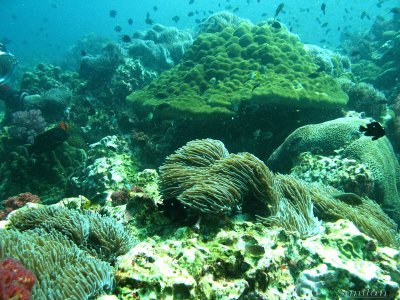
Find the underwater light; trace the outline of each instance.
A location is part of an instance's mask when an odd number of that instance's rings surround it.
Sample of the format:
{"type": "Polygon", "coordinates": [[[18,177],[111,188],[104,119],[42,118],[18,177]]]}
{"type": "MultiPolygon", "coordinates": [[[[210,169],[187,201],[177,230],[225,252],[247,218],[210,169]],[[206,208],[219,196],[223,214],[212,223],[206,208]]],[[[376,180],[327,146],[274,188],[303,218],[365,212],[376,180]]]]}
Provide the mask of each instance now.
{"type": "Polygon", "coordinates": [[[2,83],[8,80],[11,76],[18,62],[14,55],[7,51],[4,45],[0,44],[0,83],[2,83]]]}

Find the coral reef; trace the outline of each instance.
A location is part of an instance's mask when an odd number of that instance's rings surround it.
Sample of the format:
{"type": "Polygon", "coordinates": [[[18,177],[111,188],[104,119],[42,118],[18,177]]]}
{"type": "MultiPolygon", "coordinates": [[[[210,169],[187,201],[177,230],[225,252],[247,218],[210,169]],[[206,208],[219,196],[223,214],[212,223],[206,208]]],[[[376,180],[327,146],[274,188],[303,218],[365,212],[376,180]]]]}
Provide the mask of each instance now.
{"type": "Polygon", "coordinates": [[[400,92],[400,87],[397,79],[400,75],[400,54],[399,50],[400,40],[400,19],[399,14],[394,13],[391,18],[385,19],[387,17],[378,16],[370,30],[361,34],[348,34],[342,36],[342,46],[349,54],[354,51],[358,51],[359,55],[352,58],[352,71],[361,81],[373,84],[377,88],[383,91],[389,99],[394,99],[400,92]],[[357,45],[356,49],[353,45],[357,45]]]}
{"type": "Polygon", "coordinates": [[[34,274],[30,271],[24,268],[22,264],[14,259],[8,258],[0,261],[0,299],[8,299],[29,300],[30,298],[31,291],[36,281],[34,274]]]}
{"type": "Polygon", "coordinates": [[[371,172],[373,179],[373,190],[368,196],[381,204],[384,211],[398,223],[400,223],[400,215],[399,211],[400,203],[399,187],[400,177],[400,168],[392,147],[388,139],[384,137],[374,141],[369,137],[364,136],[359,130],[360,125],[364,126],[371,120],[354,117],[346,117],[337,119],[319,124],[303,126],[294,131],[275,151],[270,157],[267,164],[273,171],[282,172],[289,172],[296,164],[301,153],[309,151],[313,148],[312,152],[325,156],[338,154],[342,158],[353,159],[362,164],[371,172]]]}
{"type": "Polygon", "coordinates": [[[82,77],[88,80],[93,85],[97,85],[102,84],[111,78],[116,69],[123,61],[123,55],[120,48],[117,44],[113,43],[109,43],[103,47],[101,54],[95,56],[87,55],[82,58],[79,73],[82,77]]]}
{"type": "Polygon", "coordinates": [[[80,85],[79,74],[75,72],[68,71],[62,70],[60,67],[42,63],[37,65],[35,69],[32,71],[25,72],[22,79],[20,88],[26,91],[30,94],[42,94],[50,89],[55,88],[62,86],[66,87],[73,91],[80,85]]]}
{"type": "MultiPolygon", "coordinates": [[[[191,47],[187,50],[181,63],[170,70],[166,71],[142,90],[136,91],[127,97],[127,105],[131,115],[135,115],[141,120],[145,120],[144,133],[164,136],[169,135],[167,151],[171,151],[192,139],[209,137],[223,140],[230,147],[260,155],[264,155],[280,144],[285,136],[300,125],[312,122],[321,122],[341,115],[340,110],[347,103],[347,96],[341,89],[334,78],[322,71],[314,79],[308,76],[318,68],[297,37],[282,27],[277,29],[268,24],[258,26],[242,23],[235,27],[228,26],[218,33],[203,33],[198,36],[191,47]]],[[[162,144],[162,137],[158,137],[157,143],[162,144]]]]}
{"type": "Polygon", "coordinates": [[[61,234],[56,232],[48,233],[32,230],[21,232],[14,230],[6,230],[2,229],[0,232],[0,259],[10,257],[18,260],[35,275],[37,280],[32,290],[32,299],[88,299],[105,292],[111,292],[114,288],[114,277],[112,268],[109,264],[91,256],[81,250],[70,240],[61,234]]]}
{"type": "Polygon", "coordinates": [[[70,179],[70,193],[84,195],[91,200],[100,192],[113,190],[114,191],[123,189],[133,185],[133,179],[136,172],[135,162],[129,152],[128,144],[123,138],[116,136],[106,136],[98,142],[93,144],[89,145],[88,158],[79,168],[70,179]]]}
{"type": "Polygon", "coordinates": [[[352,192],[361,196],[367,196],[373,194],[374,182],[374,177],[370,170],[363,164],[354,159],[344,158],[340,155],[324,156],[309,152],[305,152],[299,155],[298,160],[295,165],[291,170],[291,174],[308,182],[317,182],[324,183],[347,192],[352,192]]]}
{"type": "Polygon", "coordinates": [[[15,195],[24,192],[29,192],[38,195],[43,203],[57,202],[67,195],[68,182],[69,178],[86,160],[86,153],[81,149],[74,148],[65,143],[63,145],[52,151],[38,156],[32,157],[29,153],[27,148],[23,146],[18,146],[8,145],[0,155],[4,158],[0,162],[0,172],[2,175],[0,179],[0,199],[5,199],[11,195],[15,195]]]}
{"type": "Polygon", "coordinates": [[[134,33],[132,41],[129,43],[128,50],[129,56],[134,59],[139,59],[145,68],[158,72],[164,71],[179,63],[187,48],[191,45],[193,40],[191,35],[188,31],[179,30],[174,27],[167,27],[160,24],[155,24],[152,28],[144,32],[138,31],[134,33]]]}
{"type": "Polygon", "coordinates": [[[0,202],[0,207],[2,207],[2,209],[0,209],[0,220],[2,220],[6,218],[9,213],[22,207],[27,203],[42,203],[37,195],[33,195],[30,193],[22,193],[17,196],[10,197],[0,202]]]}
{"type": "Polygon", "coordinates": [[[328,49],[322,48],[316,45],[306,44],[305,43],[304,47],[307,52],[312,58],[315,64],[320,67],[317,70],[320,72],[325,72],[329,74],[334,77],[339,77],[347,72],[350,72],[350,66],[351,68],[350,62],[347,56],[343,56],[328,49]]]}
{"type": "Polygon", "coordinates": [[[52,88],[48,90],[41,95],[40,100],[35,101],[31,103],[27,103],[27,106],[40,109],[47,120],[52,121],[59,121],[63,119],[66,108],[71,104],[72,98],[72,92],[68,87],[64,86],[57,86],[59,87],[52,88]]]}
{"type": "Polygon", "coordinates": [[[235,27],[244,22],[249,24],[250,26],[250,21],[245,20],[232,13],[228,11],[223,11],[214,14],[210,16],[204,21],[199,25],[199,33],[216,33],[221,31],[230,26],[235,27]]]}
{"type": "Polygon", "coordinates": [[[94,33],[89,33],[84,36],[68,49],[64,59],[61,63],[62,69],[72,70],[78,72],[80,67],[82,56],[82,51],[87,55],[91,56],[95,56],[100,55],[105,45],[110,44],[111,40],[103,37],[94,33]]]}
{"type": "Polygon", "coordinates": [[[147,238],[133,247],[128,253],[117,260],[116,269],[117,290],[119,299],[146,298],[172,298],[187,299],[191,298],[218,299],[295,299],[305,294],[310,286],[306,283],[312,283],[318,288],[310,298],[324,297],[331,299],[338,298],[342,290],[369,289],[384,290],[394,298],[399,292],[399,285],[396,279],[399,275],[398,250],[377,246],[373,240],[358,231],[349,221],[341,220],[334,223],[325,223],[325,233],[301,241],[296,235],[288,235],[284,230],[267,228],[259,223],[236,221],[227,228],[218,228],[214,234],[196,233],[188,228],[181,228],[165,239],[147,238]],[[306,276],[316,269],[326,270],[320,277],[306,276]],[[323,276],[327,273],[333,276],[323,276]]]}
{"type": "Polygon", "coordinates": [[[377,120],[382,121],[386,118],[388,114],[387,107],[387,101],[384,94],[376,89],[370,84],[364,83],[356,83],[346,82],[341,85],[343,89],[347,94],[349,96],[349,100],[347,104],[348,109],[357,111],[358,112],[364,112],[366,116],[371,117],[377,120]]]}
{"type": "Polygon", "coordinates": [[[16,139],[23,143],[28,143],[32,144],[36,135],[44,132],[47,124],[44,118],[43,118],[41,110],[37,109],[32,109],[25,111],[19,111],[15,112],[11,115],[10,126],[7,131],[10,138],[12,139],[16,139]]]}

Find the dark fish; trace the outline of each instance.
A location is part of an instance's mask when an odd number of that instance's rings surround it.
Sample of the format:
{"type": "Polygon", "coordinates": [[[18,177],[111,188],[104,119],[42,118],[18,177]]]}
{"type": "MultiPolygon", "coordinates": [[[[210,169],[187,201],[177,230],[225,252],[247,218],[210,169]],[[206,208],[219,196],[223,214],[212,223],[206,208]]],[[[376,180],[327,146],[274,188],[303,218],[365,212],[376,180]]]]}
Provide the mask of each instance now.
{"type": "Polygon", "coordinates": [[[350,55],[351,56],[353,57],[356,56],[360,55],[361,52],[359,50],[355,50],[351,52],[350,55]]]}
{"type": "Polygon", "coordinates": [[[131,42],[131,38],[127,35],[121,35],[121,39],[124,43],[128,43],[131,42]]]}
{"type": "Polygon", "coordinates": [[[364,133],[365,136],[371,136],[372,138],[372,140],[376,140],[384,136],[385,134],[385,130],[381,125],[379,122],[374,121],[366,125],[368,127],[361,126],[359,127],[359,131],[364,133]]]}
{"type": "Polygon", "coordinates": [[[131,17],[129,20],[128,18],[128,24],[131,25],[133,24],[133,21],[131,17]]]}
{"type": "Polygon", "coordinates": [[[122,27],[118,25],[114,27],[114,30],[117,32],[121,32],[122,28],[122,27]]]}
{"type": "Polygon", "coordinates": [[[322,66],[318,66],[320,67],[312,73],[311,73],[307,76],[312,79],[313,79],[317,78],[320,74],[320,73],[324,71],[325,69],[324,65],[320,65],[322,66]]]}
{"type": "Polygon", "coordinates": [[[321,38],[320,43],[325,43],[326,41],[326,39],[322,39],[321,38]]]}
{"type": "Polygon", "coordinates": [[[227,10],[229,10],[233,8],[233,6],[229,4],[230,5],[226,5],[225,8],[227,10]]]}
{"type": "Polygon", "coordinates": [[[260,0],[257,0],[258,3],[260,3],[260,0]]]}
{"type": "Polygon", "coordinates": [[[52,2],[51,7],[56,9],[57,7],[57,5],[53,3],[52,2]]]}
{"type": "Polygon", "coordinates": [[[190,17],[194,16],[194,11],[193,13],[192,11],[188,13],[187,16],[190,17]]]}
{"type": "Polygon", "coordinates": [[[115,18],[117,14],[116,10],[110,10],[109,15],[110,17],[115,18]]]}
{"type": "Polygon", "coordinates": [[[194,0],[189,0],[189,5],[193,4],[194,2],[194,0]]]}
{"type": "Polygon", "coordinates": [[[150,17],[149,11],[148,13],[147,11],[145,22],[147,24],[152,25],[154,22],[150,17]]]}
{"type": "Polygon", "coordinates": [[[322,28],[327,26],[329,24],[326,22],[321,25],[322,28]]]}
{"type": "Polygon", "coordinates": [[[392,8],[389,12],[390,13],[396,14],[400,14],[400,7],[396,7],[392,8]]]}
{"type": "Polygon", "coordinates": [[[176,23],[180,20],[180,17],[179,16],[175,16],[171,19],[176,23]]]}
{"type": "Polygon", "coordinates": [[[38,155],[54,150],[61,145],[65,141],[66,141],[69,136],[65,123],[61,122],[59,126],[50,129],[38,135],[34,138],[34,142],[31,146],[29,150],[30,153],[33,153],[38,155]]]}
{"type": "Polygon", "coordinates": [[[371,19],[368,13],[366,12],[368,11],[363,11],[361,15],[361,17],[362,21],[365,17],[369,20],[371,19]]]}
{"type": "Polygon", "coordinates": [[[12,13],[11,18],[14,20],[18,19],[17,18],[17,16],[13,14],[12,13]]]}
{"type": "Polygon", "coordinates": [[[198,24],[202,23],[201,22],[201,20],[199,19],[195,19],[195,22],[198,24]]]}
{"type": "Polygon", "coordinates": [[[237,8],[234,8],[232,12],[234,13],[238,11],[239,9],[239,7],[235,7],[237,8]]]}
{"type": "Polygon", "coordinates": [[[323,13],[324,16],[326,13],[326,5],[327,4],[323,3],[322,2],[321,9],[323,13]]]}
{"type": "Polygon", "coordinates": [[[276,18],[282,10],[284,6],[284,3],[282,3],[284,2],[280,3],[276,9],[275,13],[274,18],[276,18]]]}
{"type": "Polygon", "coordinates": [[[252,88],[252,92],[258,87],[259,87],[261,83],[259,82],[257,82],[252,88]]]}
{"type": "Polygon", "coordinates": [[[158,10],[158,7],[157,6],[153,6],[153,10],[156,11],[158,10]]]}
{"type": "Polygon", "coordinates": [[[82,50],[81,51],[81,56],[86,56],[87,55],[86,51],[82,50]]]}
{"type": "Polygon", "coordinates": [[[267,16],[267,13],[261,13],[263,14],[260,16],[265,17],[267,16]]]}
{"type": "Polygon", "coordinates": [[[337,31],[341,31],[339,30],[341,29],[339,25],[337,28],[337,31]]]}

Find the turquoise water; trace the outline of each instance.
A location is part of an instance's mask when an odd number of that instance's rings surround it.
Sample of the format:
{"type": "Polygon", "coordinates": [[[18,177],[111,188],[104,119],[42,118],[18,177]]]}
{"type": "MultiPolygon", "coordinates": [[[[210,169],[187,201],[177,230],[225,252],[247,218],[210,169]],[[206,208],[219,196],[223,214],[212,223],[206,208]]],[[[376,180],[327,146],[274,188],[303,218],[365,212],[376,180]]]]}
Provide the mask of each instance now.
{"type": "MultiPolygon", "coordinates": [[[[217,12],[225,9],[232,11],[237,8],[236,14],[243,18],[247,18],[254,23],[273,16],[276,8],[283,1],[269,0],[247,0],[215,1],[197,0],[189,6],[189,0],[153,1],[131,1],[125,0],[117,1],[95,0],[85,1],[41,1],[3,0],[1,4],[0,18],[1,22],[0,39],[7,38],[11,41],[8,46],[10,51],[17,55],[21,63],[44,60],[56,61],[61,59],[69,47],[86,34],[91,32],[118,41],[119,34],[114,31],[114,27],[118,25],[122,27],[122,34],[131,34],[136,30],[143,30],[151,27],[145,23],[147,11],[155,22],[169,26],[175,26],[181,29],[196,28],[196,19],[202,19],[210,15],[210,11],[217,12]],[[109,18],[109,11],[114,9],[118,12],[115,18],[109,18]],[[192,17],[187,16],[188,12],[197,10],[199,14],[192,17]],[[176,15],[180,17],[179,23],[175,23],[172,19],[176,15]],[[127,22],[130,17],[134,20],[133,26],[129,26],[127,22]],[[267,17],[261,17],[264,12],[267,17]],[[154,10],[155,5],[158,9],[154,10]]],[[[347,29],[350,33],[369,28],[377,15],[384,15],[399,2],[394,0],[382,1],[381,7],[377,6],[378,1],[365,1],[357,0],[349,2],[344,0],[324,1],[294,1],[284,1],[285,6],[278,18],[286,24],[291,23],[292,31],[300,36],[301,40],[306,43],[319,44],[323,46],[338,46],[340,33],[347,29]],[[370,20],[360,18],[363,10],[369,14],[370,20]],[[321,10],[322,3],[326,3],[326,15],[324,16],[321,10]],[[321,24],[328,23],[326,27],[321,28],[321,24]],[[330,29],[329,33],[325,35],[326,29],[330,29]],[[327,40],[321,43],[322,38],[327,40]]]]}

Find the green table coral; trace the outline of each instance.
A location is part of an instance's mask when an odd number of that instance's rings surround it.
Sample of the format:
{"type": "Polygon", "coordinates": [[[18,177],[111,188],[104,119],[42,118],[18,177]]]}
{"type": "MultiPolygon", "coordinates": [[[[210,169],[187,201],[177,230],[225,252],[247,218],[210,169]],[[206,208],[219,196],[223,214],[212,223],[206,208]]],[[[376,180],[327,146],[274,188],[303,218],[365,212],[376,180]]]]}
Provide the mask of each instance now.
{"type": "Polygon", "coordinates": [[[244,101],[255,104],[264,105],[271,105],[336,109],[344,106],[347,101],[347,97],[332,77],[323,72],[310,76],[319,68],[313,62],[311,56],[307,54],[302,43],[292,34],[282,27],[265,24],[259,26],[242,23],[236,27],[227,27],[219,33],[204,33],[198,36],[194,43],[187,51],[181,64],[163,74],[143,90],[132,93],[127,99],[137,112],[145,114],[151,113],[157,116],[167,117],[218,118],[229,118],[236,115],[238,106],[244,101]]]}

